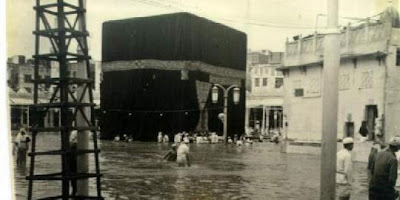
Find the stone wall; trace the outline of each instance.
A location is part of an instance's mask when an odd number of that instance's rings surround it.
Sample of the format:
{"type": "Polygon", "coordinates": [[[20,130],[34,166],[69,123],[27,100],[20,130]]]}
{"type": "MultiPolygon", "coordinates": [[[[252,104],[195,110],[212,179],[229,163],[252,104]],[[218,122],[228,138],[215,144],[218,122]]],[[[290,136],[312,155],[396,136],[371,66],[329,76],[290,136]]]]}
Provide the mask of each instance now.
{"type": "MultiPolygon", "coordinates": [[[[340,68],[338,122],[338,137],[342,139],[344,132],[344,126],[346,121],[348,121],[348,116],[351,115],[351,119],[354,123],[354,133],[357,137],[359,127],[365,118],[365,107],[368,105],[377,105],[379,116],[383,112],[385,69],[384,62],[379,60],[374,56],[366,56],[355,59],[346,59],[342,60],[340,68]]],[[[311,65],[292,69],[286,74],[285,81],[285,96],[284,111],[288,118],[288,137],[291,139],[306,140],[320,140],[322,131],[322,100],[321,96],[322,88],[322,67],[319,65],[311,65]],[[303,96],[295,96],[295,89],[303,88],[303,96]]]]}
{"type": "Polygon", "coordinates": [[[318,83],[311,83],[321,76],[321,66],[311,66],[304,70],[299,68],[293,69],[285,76],[285,93],[283,109],[288,121],[287,133],[289,139],[314,140],[319,140],[321,133],[321,112],[322,107],[320,95],[317,91],[321,89],[318,83]],[[295,89],[303,89],[304,96],[295,97],[295,89]]]}
{"type": "Polygon", "coordinates": [[[386,76],[385,91],[385,122],[384,124],[386,136],[385,140],[389,140],[391,136],[396,135],[400,135],[400,122],[399,124],[400,116],[400,66],[396,66],[396,55],[400,44],[400,40],[396,39],[395,37],[399,38],[400,34],[400,30],[394,30],[398,33],[392,37],[392,41],[389,47],[389,54],[386,60],[386,65],[387,71],[385,75],[386,76]]]}

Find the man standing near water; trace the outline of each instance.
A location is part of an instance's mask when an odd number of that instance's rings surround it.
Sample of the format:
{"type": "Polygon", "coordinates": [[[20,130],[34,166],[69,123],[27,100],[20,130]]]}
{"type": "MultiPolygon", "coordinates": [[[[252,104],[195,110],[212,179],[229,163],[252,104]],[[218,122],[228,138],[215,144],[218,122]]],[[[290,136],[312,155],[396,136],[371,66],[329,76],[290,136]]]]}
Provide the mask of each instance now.
{"type": "Polygon", "coordinates": [[[190,167],[189,152],[189,148],[187,144],[189,143],[189,139],[187,138],[185,138],[183,143],[179,145],[178,149],[177,150],[177,158],[178,166],[182,167],[187,165],[188,166],[190,167]]]}
{"type": "Polygon", "coordinates": [[[21,127],[19,134],[18,133],[16,140],[17,148],[17,165],[21,165],[25,166],[27,154],[28,148],[29,148],[30,138],[27,134],[26,136],[26,130],[22,128],[21,127]]]}
{"type": "Polygon", "coordinates": [[[349,137],[343,139],[343,144],[344,148],[337,153],[337,168],[336,181],[337,195],[340,200],[349,200],[350,198],[351,191],[352,173],[352,159],[351,152],[353,148],[353,139],[349,137]]]}

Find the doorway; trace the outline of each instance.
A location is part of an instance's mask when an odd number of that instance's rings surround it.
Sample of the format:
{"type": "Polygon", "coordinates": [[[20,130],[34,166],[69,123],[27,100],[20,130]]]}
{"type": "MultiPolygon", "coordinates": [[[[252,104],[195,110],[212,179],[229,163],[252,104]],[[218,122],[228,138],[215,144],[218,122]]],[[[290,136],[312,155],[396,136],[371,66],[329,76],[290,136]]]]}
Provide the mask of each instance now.
{"type": "Polygon", "coordinates": [[[365,120],[367,124],[368,132],[368,140],[374,140],[375,138],[374,129],[375,131],[375,120],[378,116],[378,112],[377,105],[366,105],[365,112],[365,120]]]}

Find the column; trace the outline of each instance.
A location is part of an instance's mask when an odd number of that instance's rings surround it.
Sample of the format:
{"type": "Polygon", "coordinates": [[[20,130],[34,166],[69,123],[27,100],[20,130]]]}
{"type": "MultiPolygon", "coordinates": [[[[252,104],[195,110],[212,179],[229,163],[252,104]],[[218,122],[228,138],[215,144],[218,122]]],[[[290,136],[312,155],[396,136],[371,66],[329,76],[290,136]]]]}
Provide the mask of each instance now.
{"type": "Polygon", "coordinates": [[[261,130],[261,135],[264,135],[265,131],[265,105],[262,105],[262,120],[261,127],[262,125],[261,130]]]}
{"type": "Polygon", "coordinates": [[[20,115],[20,126],[23,127],[24,121],[24,111],[23,107],[19,107],[20,115]]]}
{"type": "Polygon", "coordinates": [[[246,108],[245,115],[245,133],[248,134],[250,127],[249,128],[250,114],[250,109],[252,108],[246,108]]]}
{"type": "Polygon", "coordinates": [[[278,129],[279,128],[278,125],[278,111],[275,107],[274,109],[274,116],[273,114],[274,118],[274,129],[278,129]]]}
{"type": "Polygon", "coordinates": [[[268,136],[269,134],[269,119],[270,107],[267,106],[266,109],[266,130],[268,136]]]}

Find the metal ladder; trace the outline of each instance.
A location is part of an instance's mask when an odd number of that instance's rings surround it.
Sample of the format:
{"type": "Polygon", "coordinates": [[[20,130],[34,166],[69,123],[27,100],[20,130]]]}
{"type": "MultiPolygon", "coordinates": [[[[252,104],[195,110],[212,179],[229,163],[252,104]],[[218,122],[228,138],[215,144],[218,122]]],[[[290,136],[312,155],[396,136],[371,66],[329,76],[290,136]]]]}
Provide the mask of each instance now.
{"type": "Polygon", "coordinates": [[[88,33],[86,30],[85,17],[86,9],[84,4],[84,0],[77,0],[76,5],[68,3],[63,0],[54,0],[54,2],[43,4],[40,0],[36,0],[36,5],[34,9],[36,12],[36,27],[34,32],[35,38],[34,73],[34,103],[33,107],[35,116],[31,130],[32,134],[32,141],[31,152],[27,155],[31,156],[29,174],[26,178],[29,182],[27,200],[34,199],[34,190],[33,186],[35,181],[61,181],[61,194],[54,196],[37,198],[42,200],[61,199],[65,200],[72,199],[104,199],[101,195],[101,189],[99,161],[99,150],[97,142],[97,128],[95,124],[93,96],[92,87],[94,82],[91,76],[87,40],[88,33]],[[61,156],[61,171],[57,173],[45,174],[35,174],[35,158],[39,156],[61,156]],[[61,139],[61,149],[49,151],[38,152],[36,148],[36,137],[45,132],[59,132],[61,139]],[[95,169],[93,173],[89,172],[85,173],[73,172],[69,167],[71,154],[75,156],[82,155],[94,155],[95,165],[95,169]],[[91,178],[96,178],[96,196],[78,196],[70,193],[70,181],[88,179],[91,178]],[[91,131],[93,136],[93,149],[78,149],[74,150],[71,148],[70,135],[74,130],[81,134],[91,131]],[[50,62],[55,62],[59,64],[59,77],[45,78],[39,77],[39,63],[43,61],[50,62]],[[46,127],[40,122],[46,113],[49,113],[53,109],[59,109],[61,113],[60,122],[58,126],[46,127]],[[82,63],[77,67],[86,67],[86,77],[80,78],[70,77],[67,72],[71,62],[82,63]],[[51,85],[55,88],[52,92],[49,102],[43,103],[39,103],[38,99],[39,95],[39,87],[44,84],[51,85]],[[41,53],[40,48],[40,38],[48,38],[52,48],[52,52],[48,53],[41,53]],[[73,40],[82,51],[82,53],[72,53],[68,50],[73,40]],[[82,87],[81,96],[75,97],[74,93],[70,87],[77,86],[82,87]],[[50,17],[57,19],[57,27],[51,25],[49,22],[50,17]],[[82,119],[78,124],[77,115],[81,116],[82,119]],[[90,110],[89,114],[85,114],[85,110],[90,110]],[[69,113],[72,109],[72,118],[69,113]],[[73,23],[70,18],[74,19],[73,23]],[[78,23],[80,27],[77,29],[78,23]]]}

